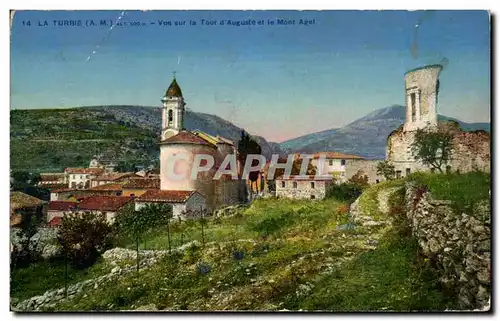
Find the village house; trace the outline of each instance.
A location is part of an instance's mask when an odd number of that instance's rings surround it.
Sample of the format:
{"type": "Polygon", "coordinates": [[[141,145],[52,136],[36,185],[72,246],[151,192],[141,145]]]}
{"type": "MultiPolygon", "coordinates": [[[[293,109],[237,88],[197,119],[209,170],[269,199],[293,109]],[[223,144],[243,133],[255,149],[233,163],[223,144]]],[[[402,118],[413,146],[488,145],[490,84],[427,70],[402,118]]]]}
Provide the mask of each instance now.
{"type": "Polygon", "coordinates": [[[206,210],[206,201],[204,196],[198,192],[194,191],[182,191],[160,190],[149,190],[136,199],[135,204],[135,210],[137,211],[148,205],[162,203],[172,205],[173,215],[174,218],[180,217],[187,218],[195,213],[206,210]]]}
{"type": "Polygon", "coordinates": [[[91,187],[91,181],[104,172],[104,168],[65,168],[65,180],[68,188],[81,189],[86,189],[91,187]]]}
{"type": "Polygon", "coordinates": [[[292,175],[287,178],[283,176],[276,179],[276,197],[281,198],[308,199],[321,199],[325,198],[327,190],[334,182],[331,176],[299,175],[292,175]]]}
{"type": "Polygon", "coordinates": [[[363,160],[363,158],[359,156],[355,155],[346,154],[334,151],[328,151],[324,152],[320,152],[313,154],[313,159],[311,160],[311,164],[316,167],[319,175],[329,175],[333,177],[340,182],[345,182],[348,178],[346,174],[347,168],[347,162],[353,163],[358,160],[363,160]],[[323,163],[321,169],[320,167],[319,160],[322,156],[325,159],[323,163]]]}
{"type": "Polygon", "coordinates": [[[43,201],[37,198],[18,191],[11,191],[10,194],[10,227],[17,227],[34,219],[39,223],[45,220],[46,210],[46,202],[43,201]]]}
{"type": "Polygon", "coordinates": [[[122,195],[125,196],[139,197],[145,193],[149,190],[160,190],[160,179],[150,179],[145,178],[141,179],[132,179],[122,185],[122,195]]]}
{"type": "Polygon", "coordinates": [[[140,177],[140,176],[132,172],[128,172],[122,173],[115,172],[113,173],[104,173],[92,179],[91,182],[90,187],[93,188],[97,186],[108,184],[116,183],[125,182],[132,178],[136,178],[140,177]]]}
{"type": "Polygon", "coordinates": [[[127,207],[134,208],[133,197],[113,196],[90,196],[83,198],[78,204],[75,213],[82,214],[86,214],[91,212],[99,214],[104,216],[109,223],[113,223],[116,215],[127,207]]]}
{"type": "Polygon", "coordinates": [[[66,214],[74,212],[77,208],[79,202],[63,201],[51,201],[48,206],[47,213],[47,223],[50,227],[59,226],[61,221],[60,218],[66,214]]]}
{"type": "Polygon", "coordinates": [[[50,189],[53,188],[61,188],[67,186],[65,182],[65,173],[40,173],[40,181],[38,182],[38,186],[42,188],[50,189]]]}

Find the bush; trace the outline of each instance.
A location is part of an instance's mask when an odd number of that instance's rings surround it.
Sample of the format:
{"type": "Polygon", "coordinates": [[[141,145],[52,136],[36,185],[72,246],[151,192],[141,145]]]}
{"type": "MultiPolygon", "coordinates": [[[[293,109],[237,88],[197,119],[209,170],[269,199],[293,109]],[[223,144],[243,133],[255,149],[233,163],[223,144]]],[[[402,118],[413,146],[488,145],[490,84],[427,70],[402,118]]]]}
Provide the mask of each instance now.
{"type": "Polygon", "coordinates": [[[96,261],[100,254],[110,246],[111,242],[111,227],[103,216],[95,213],[89,213],[81,215],[67,215],[62,218],[62,224],[59,230],[58,240],[68,258],[74,267],[79,268],[84,268],[90,266],[96,261]]]}
{"type": "Polygon", "coordinates": [[[327,190],[326,197],[334,198],[340,201],[352,203],[362,194],[363,187],[357,184],[350,182],[342,183],[338,185],[334,184],[327,190]]]}

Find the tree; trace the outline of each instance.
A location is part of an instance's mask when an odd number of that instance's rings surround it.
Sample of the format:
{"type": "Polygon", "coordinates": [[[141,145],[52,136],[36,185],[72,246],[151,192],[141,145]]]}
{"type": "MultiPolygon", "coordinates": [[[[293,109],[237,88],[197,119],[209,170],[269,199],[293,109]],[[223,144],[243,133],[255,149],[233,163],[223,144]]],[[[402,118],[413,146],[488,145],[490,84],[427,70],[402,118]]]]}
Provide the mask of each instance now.
{"type": "Polygon", "coordinates": [[[390,180],[394,178],[395,174],[395,169],[394,165],[390,163],[386,160],[382,161],[377,164],[377,173],[378,175],[382,175],[386,180],[390,180]]]}
{"type": "MultiPolygon", "coordinates": [[[[168,225],[170,218],[172,218],[172,206],[164,203],[160,203],[156,204],[149,204],[136,211],[132,208],[128,208],[118,215],[117,214],[116,223],[119,233],[128,236],[132,236],[136,243],[137,270],[139,270],[139,242],[142,235],[153,228],[165,225],[168,225]]],[[[170,232],[168,227],[168,238],[170,239],[170,232]]],[[[170,246],[170,241],[169,242],[169,248],[170,246]]]]}
{"type": "Polygon", "coordinates": [[[416,160],[420,161],[425,165],[430,166],[436,169],[441,173],[443,173],[442,166],[447,164],[451,157],[453,136],[451,132],[439,126],[436,131],[429,131],[421,129],[418,129],[415,135],[414,141],[411,146],[412,153],[416,160]]]}
{"type": "MultiPolygon", "coordinates": [[[[262,153],[262,149],[256,140],[252,139],[249,134],[242,130],[240,140],[238,143],[238,160],[241,164],[245,164],[246,159],[248,155],[256,154],[260,155],[262,153]]],[[[252,187],[256,183],[260,175],[260,171],[253,171],[249,173],[249,179],[252,187]]],[[[258,160],[253,160],[251,165],[253,166],[257,165],[258,160]]],[[[258,190],[258,185],[257,188],[258,190]]]]}
{"type": "Polygon", "coordinates": [[[111,227],[106,220],[105,216],[99,213],[92,212],[83,214],[75,213],[62,216],[62,224],[58,232],[58,240],[62,248],[66,258],[70,260],[75,267],[80,268],[84,268],[93,264],[97,259],[102,251],[108,248],[111,244],[111,227]]]}

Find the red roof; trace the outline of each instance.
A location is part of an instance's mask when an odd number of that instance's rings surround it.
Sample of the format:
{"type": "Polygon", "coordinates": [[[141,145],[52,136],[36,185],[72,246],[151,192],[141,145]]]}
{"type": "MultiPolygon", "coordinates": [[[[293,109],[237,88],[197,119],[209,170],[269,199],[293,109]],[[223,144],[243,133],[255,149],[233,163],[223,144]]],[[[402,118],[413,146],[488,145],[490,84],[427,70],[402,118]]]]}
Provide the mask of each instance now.
{"type": "Polygon", "coordinates": [[[319,176],[313,175],[291,175],[287,178],[283,176],[278,177],[277,180],[305,180],[324,181],[328,181],[333,180],[333,177],[330,175],[323,175],[319,176]]]}
{"type": "Polygon", "coordinates": [[[88,189],[85,191],[121,191],[122,189],[122,185],[124,184],[114,183],[108,183],[110,184],[105,184],[96,186],[88,189]]]}
{"type": "Polygon", "coordinates": [[[139,176],[134,173],[130,172],[126,172],[128,173],[105,173],[98,176],[93,180],[96,181],[113,181],[128,177],[133,176],[139,176]]]}
{"type": "Polygon", "coordinates": [[[168,190],[149,190],[145,193],[136,199],[137,201],[148,202],[158,202],[179,203],[183,203],[187,201],[197,191],[190,191],[168,190]]]}
{"type": "Polygon", "coordinates": [[[51,201],[49,204],[48,210],[51,211],[68,211],[72,209],[70,208],[76,208],[78,204],[77,202],[61,201],[51,201]]]}
{"type": "Polygon", "coordinates": [[[60,217],[55,217],[47,223],[51,227],[57,226],[61,225],[62,221],[62,218],[60,217]]]}
{"type": "Polygon", "coordinates": [[[78,208],[82,210],[88,210],[109,211],[115,211],[119,209],[134,199],[133,197],[115,196],[90,196],[82,199],[82,201],[78,204],[78,208]]]}
{"type": "Polygon", "coordinates": [[[78,189],[72,188],[61,188],[59,189],[55,189],[50,192],[56,193],[67,192],[71,191],[75,191],[78,189]]]}
{"type": "Polygon", "coordinates": [[[315,153],[313,156],[314,159],[318,159],[321,156],[325,156],[326,159],[363,159],[362,157],[355,155],[346,154],[338,152],[317,152],[319,153],[315,153]]]}
{"type": "Polygon", "coordinates": [[[160,144],[194,144],[210,146],[216,148],[216,146],[215,146],[206,140],[188,131],[184,130],[182,131],[181,131],[177,134],[166,139],[160,142],[160,144]]]}
{"type": "Polygon", "coordinates": [[[148,179],[143,178],[139,179],[132,179],[130,180],[122,186],[123,188],[138,189],[159,189],[160,187],[160,179],[148,179]]]}
{"type": "Polygon", "coordinates": [[[65,173],[72,174],[89,174],[98,175],[104,172],[104,169],[102,168],[66,168],[65,171],[65,173]]]}

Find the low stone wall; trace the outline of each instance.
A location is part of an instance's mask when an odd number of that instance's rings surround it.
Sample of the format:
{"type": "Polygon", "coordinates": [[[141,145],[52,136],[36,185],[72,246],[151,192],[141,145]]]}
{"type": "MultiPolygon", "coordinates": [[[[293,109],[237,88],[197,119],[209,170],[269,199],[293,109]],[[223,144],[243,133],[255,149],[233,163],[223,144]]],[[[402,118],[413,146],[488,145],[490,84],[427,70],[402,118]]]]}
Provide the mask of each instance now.
{"type": "Polygon", "coordinates": [[[456,213],[450,206],[451,202],[433,199],[429,192],[410,181],[406,186],[405,198],[406,212],[413,234],[417,239],[423,254],[435,263],[441,275],[440,280],[444,286],[458,292],[459,305],[464,309],[483,309],[489,305],[491,286],[491,256],[490,209],[489,202],[484,202],[477,205],[474,210],[474,217],[464,213],[456,213]]]}

